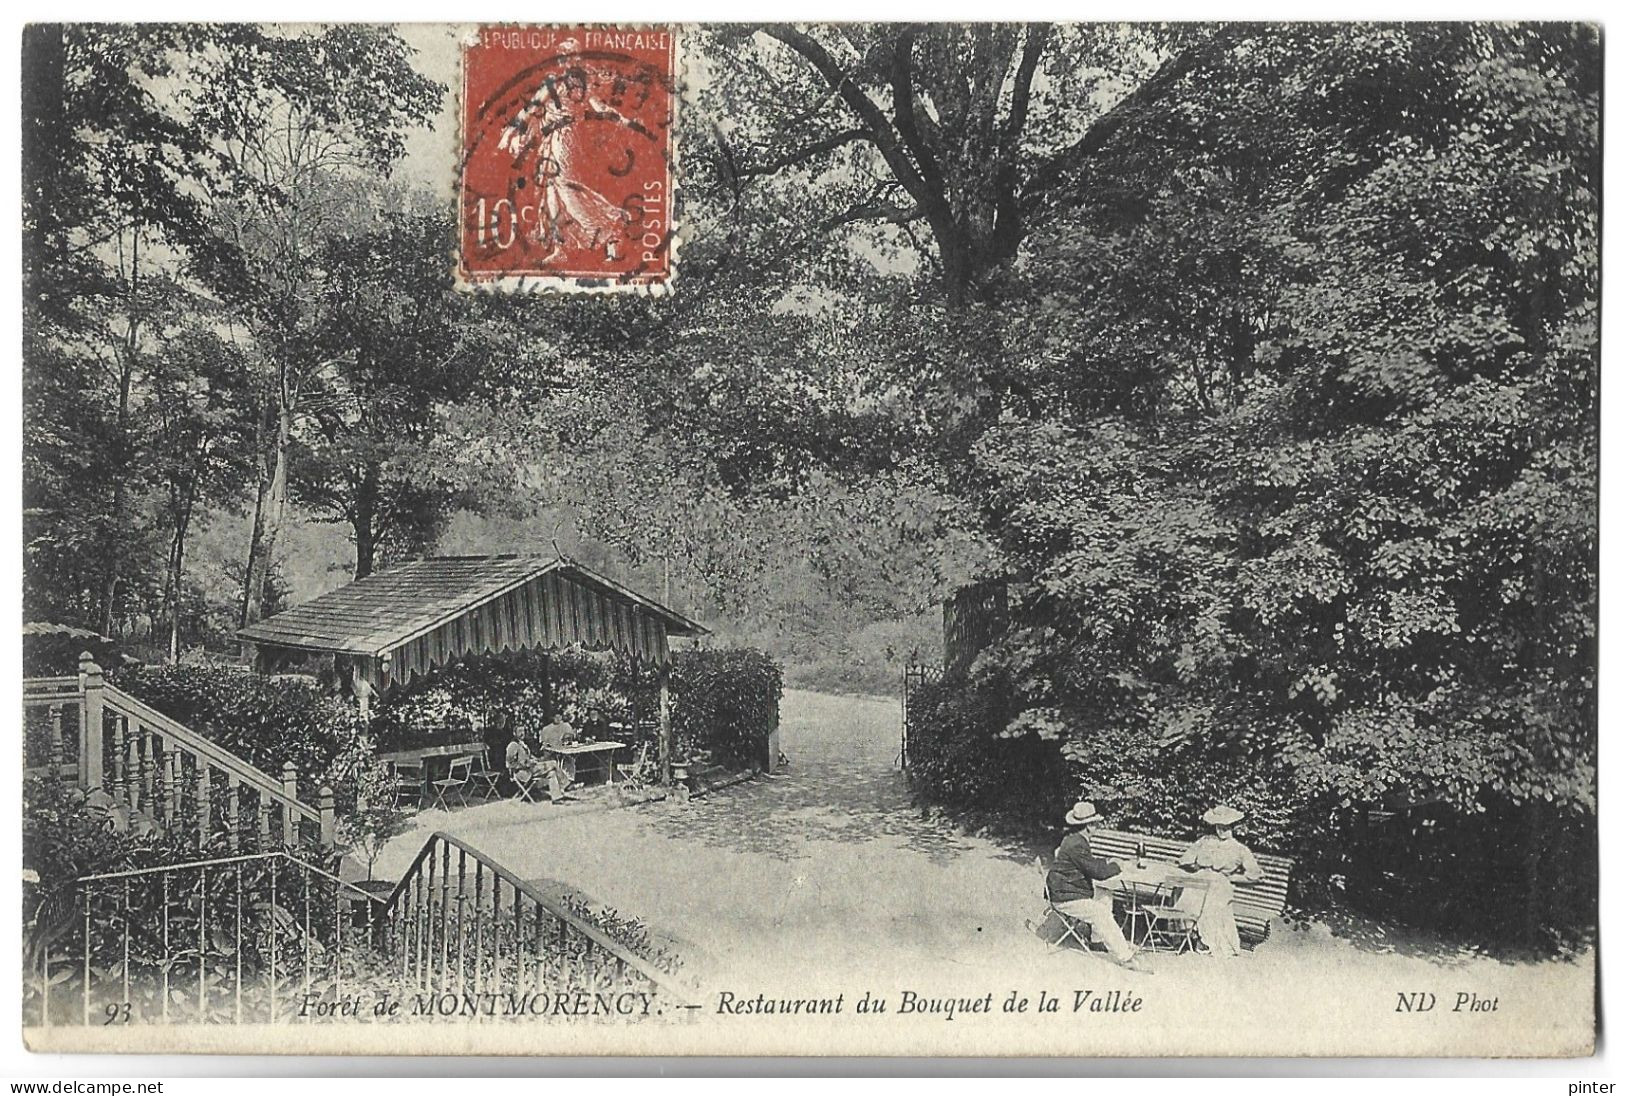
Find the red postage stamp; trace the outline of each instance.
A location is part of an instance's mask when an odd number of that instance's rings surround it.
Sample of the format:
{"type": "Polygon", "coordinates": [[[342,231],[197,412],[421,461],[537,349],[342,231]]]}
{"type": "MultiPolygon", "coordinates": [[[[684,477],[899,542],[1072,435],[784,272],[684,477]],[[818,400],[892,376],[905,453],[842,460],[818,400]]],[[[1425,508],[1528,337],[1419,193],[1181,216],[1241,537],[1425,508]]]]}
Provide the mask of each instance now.
{"type": "Polygon", "coordinates": [[[612,290],[666,286],[674,274],[673,197],[673,137],[677,35],[674,28],[558,27],[493,26],[481,28],[464,46],[458,280],[462,285],[517,289],[612,290]]]}

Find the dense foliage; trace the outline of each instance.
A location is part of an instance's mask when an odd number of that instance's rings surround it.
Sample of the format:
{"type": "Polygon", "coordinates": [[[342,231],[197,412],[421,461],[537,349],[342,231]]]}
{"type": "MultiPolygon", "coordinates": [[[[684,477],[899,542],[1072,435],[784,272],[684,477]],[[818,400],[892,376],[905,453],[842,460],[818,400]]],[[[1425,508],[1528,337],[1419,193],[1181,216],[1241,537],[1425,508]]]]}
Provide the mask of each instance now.
{"type": "Polygon", "coordinates": [[[1008,721],[993,734],[1054,741],[1079,786],[1128,819],[1181,832],[1205,798],[1251,800],[1263,833],[1341,878],[1371,876],[1371,857],[1418,879],[1472,878],[1491,933],[1587,925],[1587,903],[1553,902],[1547,881],[1585,870],[1595,822],[1597,95],[1594,36],[1576,28],[1411,28],[1289,35],[1228,73],[1198,118],[1150,111],[1147,127],[1167,139],[1123,151],[1134,207],[1082,211],[1045,233],[1044,247],[1078,255],[1065,285],[1035,269],[1042,335],[1029,360],[1034,400],[986,432],[974,446],[977,492],[1008,556],[1017,625],[974,669],[985,688],[1014,690],[1008,721]],[[1409,843],[1398,862],[1359,822],[1372,807],[1472,839],[1409,843]],[[1277,119],[1263,142],[1256,120],[1277,119]]]}
{"type": "MultiPolygon", "coordinates": [[[[444,727],[487,735],[491,745],[500,750],[512,730],[534,739],[554,715],[561,714],[582,733],[625,736],[632,745],[653,744],[658,719],[659,683],[655,668],[617,655],[575,650],[466,659],[442,670],[419,685],[388,697],[379,707],[371,726],[372,736],[384,749],[444,738],[444,727]]],[[[721,648],[674,651],[669,686],[672,726],[677,752],[708,751],[719,764],[755,765],[764,755],[766,736],[777,724],[783,672],[771,656],[755,649],[721,648]]]]}
{"type": "Polygon", "coordinates": [[[382,748],[404,747],[443,739],[446,728],[471,734],[478,730],[491,732],[493,747],[501,748],[512,730],[535,740],[553,715],[561,714],[579,729],[607,734],[610,723],[619,723],[631,734],[635,726],[657,718],[658,687],[653,670],[618,655],[573,649],[561,652],[508,654],[464,659],[381,701],[371,723],[372,735],[382,748]]]}
{"type": "MultiPolygon", "coordinates": [[[[1585,874],[1595,830],[1596,523],[1601,64],[1597,28],[1570,24],[1033,24],[721,27],[694,33],[708,79],[684,91],[683,291],[656,298],[451,301],[439,255],[448,225],[385,175],[441,92],[414,70],[403,33],[367,28],[30,28],[25,126],[25,607],[120,638],[167,627],[171,655],[277,603],[295,506],[349,531],[312,552],[295,596],[418,550],[568,551],[781,658],[796,681],[875,688],[935,631],[932,604],[969,579],[1009,577],[1014,628],[936,701],[942,742],[920,779],[944,798],[1021,812],[1083,790],[1134,823],[1181,834],[1206,799],[1232,798],[1255,812],[1258,840],[1304,858],[1306,884],[1328,896],[1390,894],[1396,912],[1445,875],[1473,882],[1459,907],[1515,912],[1499,886],[1521,887],[1520,926],[1586,922],[1585,902],[1552,905],[1551,879],[1585,874]],[[284,131],[312,137],[313,161],[259,156],[284,131]],[[212,536],[208,568],[184,566],[198,536],[212,536]]],[[[535,683],[496,676],[422,703],[424,712],[536,719],[548,702],[535,683]]],[[[748,756],[779,682],[758,665],[752,693],[678,721],[717,728],[719,753],[748,756]]]]}
{"type": "Polygon", "coordinates": [[[238,667],[196,664],[129,668],[110,676],[117,686],[280,780],[285,764],[292,762],[299,778],[301,798],[311,802],[322,785],[333,787],[341,811],[347,812],[354,801],[357,769],[370,757],[373,745],[353,704],[331,695],[313,680],[295,677],[267,677],[238,667]]]}
{"type": "Polygon", "coordinates": [[[746,768],[766,762],[766,738],[779,724],[779,703],[782,696],[782,669],[765,652],[742,648],[684,650],[674,656],[671,679],[671,720],[679,754],[701,749],[710,753],[713,762],[737,768],[746,768]]]}

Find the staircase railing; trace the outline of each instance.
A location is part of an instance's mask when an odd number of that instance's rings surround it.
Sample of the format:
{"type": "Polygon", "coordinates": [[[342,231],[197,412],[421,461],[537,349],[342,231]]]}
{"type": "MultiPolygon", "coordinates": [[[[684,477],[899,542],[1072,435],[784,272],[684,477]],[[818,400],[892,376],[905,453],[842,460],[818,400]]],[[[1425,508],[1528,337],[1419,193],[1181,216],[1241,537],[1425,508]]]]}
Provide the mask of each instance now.
{"type": "Polygon", "coordinates": [[[341,999],[347,986],[377,985],[391,974],[381,898],[287,852],[281,850],[82,876],[70,892],[36,904],[25,932],[24,1022],[43,1026],[79,1024],[104,1026],[150,1023],[271,1023],[318,1019],[311,1002],[341,999]]]}
{"type": "Polygon", "coordinates": [[[298,774],[290,762],[277,779],[104,680],[101,670],[87,654],[81,658],[79,676],[25,679],[23,700],[26,732],[25,773],[75,779],[81,788],[105,792],[114,807],[153,821],[168,831],[193,830],[204,843],[223,833],[230,848],[289,846],[313,839],[326,848],[333,844],[335,819],[332,788],[321,787],[314,806],[299,799],[298,774]]]}
{"type": "Polygon", "coordinates": [[[443,993],[606,991],[644,990],[679,1008],[692,993],[675,978],[491,859],[453,836],[437,832],[427,841],[387,901],[387,918],[399,968],[403,978],[422,989],[443,993]]]}

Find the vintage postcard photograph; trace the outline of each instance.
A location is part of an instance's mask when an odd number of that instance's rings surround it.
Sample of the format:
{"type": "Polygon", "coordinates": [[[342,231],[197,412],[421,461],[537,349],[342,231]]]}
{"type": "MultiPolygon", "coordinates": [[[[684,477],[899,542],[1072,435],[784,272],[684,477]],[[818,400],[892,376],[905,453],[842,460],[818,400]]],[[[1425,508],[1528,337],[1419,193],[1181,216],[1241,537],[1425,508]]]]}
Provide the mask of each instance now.
{"type": "Polygon", "coordinates": [[[31,23],[22,30],[21,840],[20,1041],[33,1052],[300,1054],[1579,1057],[1598,1042],[1597,684],[1602,29],[1562,22],[608,24],[568,20],[478,24],[31,23]]]}

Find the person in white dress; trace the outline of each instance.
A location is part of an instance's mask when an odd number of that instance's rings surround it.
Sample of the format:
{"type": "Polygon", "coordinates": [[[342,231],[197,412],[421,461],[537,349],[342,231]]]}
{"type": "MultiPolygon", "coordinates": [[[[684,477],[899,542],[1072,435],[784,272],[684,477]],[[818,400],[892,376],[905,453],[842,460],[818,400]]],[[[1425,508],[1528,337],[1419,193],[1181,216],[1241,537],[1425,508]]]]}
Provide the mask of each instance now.
{"type": "Polygon", "coordinates": [[[1241,946],[1234,914],[1234,882],[1262,882],[1264,874],[1252,852],[1233,836],[1234,827],[1246,817],[1244,813],[1226,805],[1219,805],[1205,813],[1201,820],[1213,828],[1213,832],[1199,838],[1180,857],[1178,865],[1208,884],[1205,899],[1200,892],[1187,891],[1180,901],[1181,908],[1200,909],[1195,928],[1208,955],[1225,958],[1241,956],[1241,946]]]}

